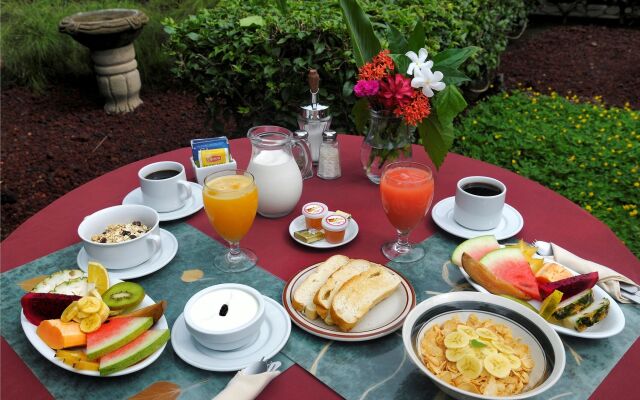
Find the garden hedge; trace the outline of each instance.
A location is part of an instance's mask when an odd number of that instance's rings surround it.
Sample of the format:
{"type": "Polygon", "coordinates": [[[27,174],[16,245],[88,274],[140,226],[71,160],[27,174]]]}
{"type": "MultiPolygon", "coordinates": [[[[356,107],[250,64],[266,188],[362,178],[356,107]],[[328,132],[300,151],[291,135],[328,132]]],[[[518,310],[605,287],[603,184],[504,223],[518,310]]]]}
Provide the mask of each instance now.
{"type": "MultiPolygon", "coordinates": [[[[215,9],[204,9],[180,22],[170,18],[165,20],[165,30],[170,36],[166,46],[176,61],[173,71],[175,75],[195,85],[210,107],[213,116],[235,119],[239,129],[236,133],[242,135],[248,126],[269,122],[293,128],[298,105],[309,100],[305,77],[307,69],[318,68],[321,76],[321,102],[329,104],[334,118],[333,128],[344,131],[354,131],[348,117],[355,98],[351,95],[356,69],[350,47],[350,41],[337,1],[288,1],[288,11],[284,16],[277,8],[239,0],[221,0],[215,9]]],[[[370,16],[378,35],[385,40],[392,26],[407,35],[419,20],[424,26],[427,38],[426,46],[432,54],[449,47],[479,46],[483,50],[466,63],[465,71],[471,78],[478,78],[486,71],[495,68],[507,43],[507,34],[517,29],[526,17],[524,3],[516,0],[495,0],[489,8],[484,0],[452,1],[424,0],[359,0],[360,5],[370,16]]]]}

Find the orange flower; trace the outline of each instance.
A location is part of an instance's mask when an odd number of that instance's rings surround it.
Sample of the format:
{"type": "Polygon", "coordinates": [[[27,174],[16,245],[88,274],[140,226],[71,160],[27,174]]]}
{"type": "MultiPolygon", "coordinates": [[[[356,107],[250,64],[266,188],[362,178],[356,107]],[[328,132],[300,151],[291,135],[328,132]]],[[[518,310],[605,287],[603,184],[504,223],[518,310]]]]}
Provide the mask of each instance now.
{"type": "Polygon", "coordinates": [[[390,74],[388,73],[394,70],[394,64],[392,59],[388,55],[390,52],[387,48],[378,53],[371,62],[365,64],[359,68],[359,74],[358,79],[363,80],[378,80],[390,74]]]}
{"type": "Polygon", "coordinates": [[[424,95],[421,91],[414,91],[413,100],[405,106],[396,108],[394,111],[395,114],[404,118],[407,125],[416,126],[425,118],[430,114],[430,105],[428,97],[424,95]]]}

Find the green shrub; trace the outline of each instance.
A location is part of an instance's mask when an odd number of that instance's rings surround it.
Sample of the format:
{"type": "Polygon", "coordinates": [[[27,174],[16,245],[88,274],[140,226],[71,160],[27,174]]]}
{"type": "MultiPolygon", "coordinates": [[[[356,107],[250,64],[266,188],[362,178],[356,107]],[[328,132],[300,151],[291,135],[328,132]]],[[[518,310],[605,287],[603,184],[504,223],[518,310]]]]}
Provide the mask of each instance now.
{"type": "Polygon", "coordinates": [[[161,47],[161,43],[167,38],[160,21],[166,16],[183,17],[202,7],[213,6],[218,1],[194,0],[151,0],[143,2],[128,0],[123,1],[111,0],[81,0],[77,1],[53,0],[7,0],[2,2],[2,11],[0,31],[3,69],[3,82],[12,82],[37,90],[41,90],[52,81],[72,78],[82,75],[92,75],[92,69],[88,50],[68,36],[58,33],[58,23],[62,18],[77,12],[109,8],[133,8],[142,9],[151,19],[135,43],[141,76],[145,83],[156,83],[165,81],[170,75],[171,60],[161,47]]]}
{"type": "Polygon", "coordinates": [[[554,93],[547,97],[532,91],[518,91],[511,94],[496,95],[476,105],[461,121],[453,151],[471,157],[504,167],[534,180],[563,195],[579,205],[608,225],[636,256],[640,256],[639,192],[640,188],[640,112],[627,108],[608,108],[599,103],[597,97],[595,103],[577,103],[577,97],[566,99],[554,93]]]}
{"type": "MultiPolygon", "coordinates": [[[[351,51],[349,38],[337,1],[288,1],[288,13],[284,16],[274,7],[264,7],[255,3],[238,0],[222,0],[214,10],[204,10],[182,21],[165,20],[166,30],[170,36],[167,47],[176,60],[174,71],[177,76],[194,84],[209,103],[214,115],[233,116],[241,132],[250,126],[263,123],[276,123],[291,127],[295,125],[296,107],[309,99],[305,76],[308,68],[318,68],[321,76],[321,102],[331,105],[335,129],[353,131],[348,116],[355,100],[351,93],[356,70],[351,51]]],[[[478,77],[484,70],[496,67],[500,52],[505,48],[507,40],[505,35],[524,18],[524,7],[521,1],[499,0],[486,7],[483,0],[453,1],[368,0],[359,2],[369,15],[379,36],[386,37],[391,25],[407,36],[419,19],[425,26],[428,50],[435,53],[442,48],[478,45],[485,49],[467,63],[466,72],[473,77],[478,77]]]]}

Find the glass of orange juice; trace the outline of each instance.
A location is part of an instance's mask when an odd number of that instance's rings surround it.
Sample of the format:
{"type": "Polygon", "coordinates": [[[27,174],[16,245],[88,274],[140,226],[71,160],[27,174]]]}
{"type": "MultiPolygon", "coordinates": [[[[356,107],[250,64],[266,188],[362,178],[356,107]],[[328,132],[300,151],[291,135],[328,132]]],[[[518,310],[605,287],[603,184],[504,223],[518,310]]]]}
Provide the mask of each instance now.
{"type": "Polygon", "coordinates": [[[229,243],[229,251],[224,254],[214,257],[214,265],[219,269],[225,272],[238,272],[247,270],[256,265],[257,257],[253,251],[245,248],[240,248],[240,240],[247,234],[253,223],[258,205],[258,191],[252,174],[240,169],[220,171],[209,175],[205,178],[203,188],[203,198],[205,210],[211,224],[217,233],[229,243]]]}
{"type": "Polygon", "coordinates": [[[390,222],[397,229],[397,241],[383,244],[382,253],[389,259],[398,262],[414,262],[424,257],[424,250],[419,247],[413,247],[409,242],[408,237],[410,233],[425,216],[432,202],[434,191],[434,184],[433,173],[429,167],[421,163],[406,161],[387,164],[383,169],[380,184],[380,189],[383,208],[390,222]]]}

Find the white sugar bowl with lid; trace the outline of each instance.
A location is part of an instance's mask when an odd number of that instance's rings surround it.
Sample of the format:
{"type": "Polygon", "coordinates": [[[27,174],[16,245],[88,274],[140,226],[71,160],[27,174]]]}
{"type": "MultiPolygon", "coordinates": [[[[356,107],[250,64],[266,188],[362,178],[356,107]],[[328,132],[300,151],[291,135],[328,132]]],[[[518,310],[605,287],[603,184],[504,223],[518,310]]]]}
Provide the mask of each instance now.
{"type": "Polygon", "coordinates": [[[256,340],[265,317],[265,302],[261,294],[252,287],[240,284],[228,283],[208,287],[198,292],[189,299],[184,309],[184,315],[187,329],[196,341],[206,348],[221,351],[227,351],[236,349],[252,343],[256,340]]]}

